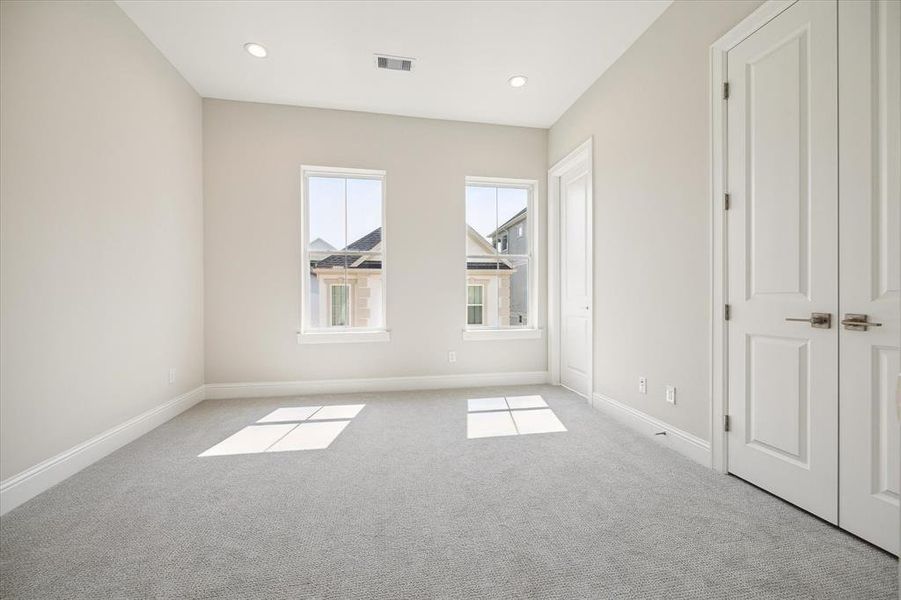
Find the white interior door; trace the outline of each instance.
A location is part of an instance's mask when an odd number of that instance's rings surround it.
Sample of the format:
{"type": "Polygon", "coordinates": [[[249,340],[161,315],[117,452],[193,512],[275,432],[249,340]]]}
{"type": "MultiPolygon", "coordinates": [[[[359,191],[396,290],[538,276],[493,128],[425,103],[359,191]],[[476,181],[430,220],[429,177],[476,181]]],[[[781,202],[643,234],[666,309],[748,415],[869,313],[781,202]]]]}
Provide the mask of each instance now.
{"type": "Polygon", "coordinates": [[[560,377],[562,385],[586,397],[591,398],[592,340],[592,226],[591,156],[579,162],[559,175],[560,235],[560,308],[560,377]]]}
{"type": "Polygon", "coordinates": [[[839,525],[897,555],[899,548],[899,422],[894,396],[899,369],[901,258],[899,208],[901,204],[901,24],[901,3],[883,0],[843,2],[839,3],[840,117],[840,307],[843,318],[851,314],[866,315],[868,321],[882,324],[865,328],[840,326],[840,466],[839,525]]]}
{"type": "Polygon", "coordinates": [[[728,470],[829,521],[837,523],[838,429],[838,331],[835,323],[838,295],[837,113],[837,3],[800,0],[728,52],[727,68],[730,91],[727,106],[727,188],[732,200],[727,214],[728,290],[728,413],[731,429],[728,439],[728,470]],[[831,328],[816,328],[812,322],[787,318],[810,319],[814,312],[832,316],[831,328]]]}

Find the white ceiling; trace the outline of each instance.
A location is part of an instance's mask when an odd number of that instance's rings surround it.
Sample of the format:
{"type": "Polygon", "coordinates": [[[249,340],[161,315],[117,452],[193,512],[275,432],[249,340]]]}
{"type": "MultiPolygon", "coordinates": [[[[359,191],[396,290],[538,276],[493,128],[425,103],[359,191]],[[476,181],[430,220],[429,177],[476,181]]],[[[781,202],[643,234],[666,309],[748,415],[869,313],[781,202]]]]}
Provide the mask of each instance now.
{"type": "Polygon", "coordinates": [[[664,0],[426,2],[294,1],[118,0],[123,9],[203,97],[342,109],[435,118],[543,127],[548,127],[597,79],[672,2],[664,0]],[[411,73],[376,70],[374,53],[417,58],[411,73]],[[243,50],[243,44],[252,41],[266,46],[270,57],[256,60],[243,50]],[[514,74],[527,75],[529,84],[517,90],[506,83],[514,74]]]}

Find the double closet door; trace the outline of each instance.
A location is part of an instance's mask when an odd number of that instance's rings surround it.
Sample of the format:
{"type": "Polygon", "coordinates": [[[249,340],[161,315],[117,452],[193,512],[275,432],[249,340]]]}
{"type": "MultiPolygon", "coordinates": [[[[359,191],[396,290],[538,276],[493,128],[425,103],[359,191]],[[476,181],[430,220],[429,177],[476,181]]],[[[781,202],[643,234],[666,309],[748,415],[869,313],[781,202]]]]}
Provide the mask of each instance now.
{"type": "Polygon", "coordinates": [[[899,548],[899,408],[896,398],[901,338],[901,218],[901,42],[901,3],[891,0],[797,1],[728,52],[727,189],[730,195],[726,234],[729,317],[726,328],[728,341],[728,471],[897,555],[899,548]]]}

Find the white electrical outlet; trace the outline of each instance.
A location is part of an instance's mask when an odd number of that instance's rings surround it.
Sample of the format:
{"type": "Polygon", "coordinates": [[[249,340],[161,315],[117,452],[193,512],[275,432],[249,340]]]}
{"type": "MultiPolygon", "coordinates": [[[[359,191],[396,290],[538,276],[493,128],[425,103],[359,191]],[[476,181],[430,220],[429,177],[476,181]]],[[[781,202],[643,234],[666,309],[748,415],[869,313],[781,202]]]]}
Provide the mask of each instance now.
{"type": "Polygon", "coordinates": [[[168,383],[173,385],[176,381],[176,369],[174,368],[170,368],[168,372],[168,383]]]}
{"type": "Polygon", "coordinates": [[[449,351],[448,354],[448,362],[451,363],[455,363],[457,358],[456,356],[456,352],[454,351],[449,351]]]}
{"type": "Polygon", "coordinates": [[[675,405],[676,401],[676,387],[667,385],[666,388],[666,401],[671,404],[675,405]]]}
{"type": "Polygon", "coordinates": [[[647,378],[645,377],[639,377],[639,393],[642,394],[647,394],[647,378]]]}

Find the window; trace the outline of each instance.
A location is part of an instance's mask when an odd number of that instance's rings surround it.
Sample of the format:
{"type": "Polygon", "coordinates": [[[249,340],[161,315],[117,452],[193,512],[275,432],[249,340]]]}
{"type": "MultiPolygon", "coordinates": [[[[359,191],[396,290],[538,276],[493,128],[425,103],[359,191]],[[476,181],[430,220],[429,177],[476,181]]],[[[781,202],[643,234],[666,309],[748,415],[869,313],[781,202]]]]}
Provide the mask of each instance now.
{"type": "Polygon", "coordinates": [[[313,167],[302,167],[302,262],[303,266],[300,343],[387,341],[386,314],[384,210],[384,171],[313,167]]]}
{"type": "Polygon", "coordinates": [[[467,325],[482,325],[484,322],[484,285],[468,285],[467,298],[467,325]]]}
{"type": "Polygon", "coordinates": [[[535,181],[488,178],[467,178],[465,190],[466,234],[466,320],[465,339],[494,339],[508,337],[535,337],[539,335],[535,321],[536,280],[533,247],[537,229],[534,214],[536,187],[535,181]]]}
{"type": "Polygon", "coordinates": [[[346,284],[330,284],[331,298],[330,326],[348,326],[351,321],[350,312],[350,286],[346,284]]]}

